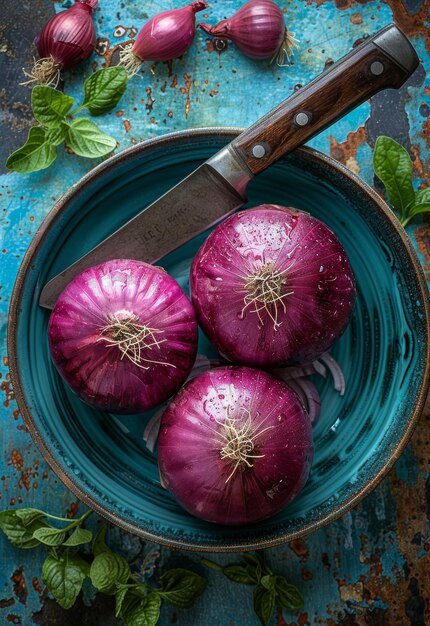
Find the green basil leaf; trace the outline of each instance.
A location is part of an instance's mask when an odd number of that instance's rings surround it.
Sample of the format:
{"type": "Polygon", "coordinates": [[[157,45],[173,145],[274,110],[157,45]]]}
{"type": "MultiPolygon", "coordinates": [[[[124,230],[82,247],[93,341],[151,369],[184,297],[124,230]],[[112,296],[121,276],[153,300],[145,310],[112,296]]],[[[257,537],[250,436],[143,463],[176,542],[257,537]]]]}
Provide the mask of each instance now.
{"type": "Polygon", "coordinates": [[[271,618],[275,608],[276,602],[276,595],[273,589],[269,590],[258,584],[254,590],[254,610],[261,622],[263,626],[267,626],[271,618]]]}
{"type": "Polygon", "coordinates": [[[280,605],[284,608],[294,610],[302,608],[304,604],[304,599],[300,592],[296,586],[287,582],[283,576],[275,576],[275,589],[277,598],[280,605]]]}
{"type": "Polygon", "coordinates": [[[414,203],[415,199],[415,193],[412,182],[412,161],[406,149],[390,137],[380,136],[376,140],[374,152],[374,169],[377,176],[383,183],[387,191],[390,201],[394,208],[400,210],[401,216],[405,215],[407,207],[414,203]]]}
{"type": "Polygon", "coordinates": [[[118,619],[121,615],[121,613],[125,598],[129,592],[129,589],[126,587],[122,587],[117,590],[115,596],[115,615],[118,619]]]}
{"type": "Polygon", "coordinates": [[[145,599],[142,599],[139,604],[132,604],[123,615],[124,626],[155,626],[159,620],[161,599],[156,593],[150,592],[145,599]]]}
{"type": "Polygon", "coordinates": [[[180,568],[165,571],[160,578],[161,589],[158,592],[161,597],[169,603],[182,608],[188,608],[192,606],[196,600],[204,591],[207,585],[206,579],[192,571],[180,568]]]}
{"type": "Polygon", "coordinates": [[[88,564],[76,555],[66,552],[57,556],[50,554],[44,562],[42,570],[42,579],[48,589],[62,608],[67,609],[72,607],[82,587],[82,584],[89,571],[88,564]]]}
{"type": "Polygon", "coordinates": [[[91,565],[90,572],[90,576],[93,584],[100,592],[108,594],[114,594],[116,590],[116,585],[126,582],[131,574],[129,565],[123,557],[110,551],[106,551],[96,556],[91,565]]]}
{"type": "Polygon", "coordinates": [[[82,528],[78,526],[74,529],[72,533],[64,543],[65,546],[76,546],[85,544],[91,542],[93,538],[92,532],[86,529],[82,528]]]}
{"type": "Polygon", "coordinates": [[[61,545],[65,539],[66,533],[62,529],[58,529],[51,526],[47,526],[34,530],[33,537],[42,543],[46,545],[55,547],[61,545]]]}
{"type": "Polygon", "coordinates": [[[14,512],[17,518],[19,518],[25,526],[32,524],[35,520],[47,516],[44,512],[40,510],[31,508],[21,508],[23,509],[18,509],[14,512]]]}
{"type": "Polygon", "coordinates": [[[66,140],[68,147],[71,148],[76,155],[90,158],[94,158],[104,156],[114,150],[116,146],[116,140],[112,137],[101,131],[93,121],[82,118],[73,121],[68,130],[66,140]]]}
{"type": "Polygon", "coordinates": [[[269,574],[262,577],[260,582],[262,586],[268,590],[274,590],[275,588],[276,577],[272,575],[269,574]]]}
{"type": "Polygon", "coordinates": [[[47,142],[45,129],[36,126],[31,128],[26,142],[23,146],[12,153],[8,158],[6,164],[7,168],[16,172],[25,174],[48,168],[55,160],[57,155],[55,147],[47,142]]]}
{"type": "Polygon", "coordinates": [[[42,519],[36,519],[27,526],[22,519],[20,519],[15,510],[6,510],[1,512],[0,513],[0,528],[4,533],[10,542],[16,547],[24,549],[30,549],[40,545],[40,541],[33,537],[33,533],[38,529],[46,526],[46,522],[42,521],[42,519]]]}
{"type": "Polygon", "coordinates": [[[415,197],[415,204],[429,203],[430,201],[430,186],[425,188],[417,191],[415,197]]]}
{"type": "Polygon", "coordinates": [[[409,217],[413,217],[419,214],[425,213],[430,211],[430,202],[425,202],[421,203],[415,204],[409,209],[408,214],[409,217]]]}
{"type": "Polygon", "coordinates": [[[127,72],[124,67],[112,67],[99,70],[85,80],[84,87],[84,101],[82,106],[88,109],[91,114],[95,116],[103,114],[109,111],[117,105],[125,91],[128,77],[127,72]]]}
{"type": "Polygon", "coordinates": [[[74,103],[74,98],[64,94],[56,89],[46,86],[35,86],[32,91],[31,101],[33,113],[36,120],[42,125],[50,127],[59,125],[66,115],[74,103]]]}
{"type": "Polygon", "coordinates": [[[236,564],[224,566],[222,571],[226,577],[235,582],[242,584],[251,585],[257,582],[252,574],[252,569],[251,567],[251,572],[248,571],[248,567],[236,564]]]}
{"type": "Polygon", "coordinates": [[[59,145],[64,142],[67,136],[69,125],[66,123],[62,123],[57,126],[52,127],[47,129],[46,134],[46,140],[49,144],[54,145],[59,145]]]}
{"type": "Polygon", "coordinates": [[[95,557],[104,552],[110,552],[109,548],[106,544],[105,537],[106,539],[107,526],[105,523],[98,531],[95,537],[93,547],[93,553],[95,557]]]}

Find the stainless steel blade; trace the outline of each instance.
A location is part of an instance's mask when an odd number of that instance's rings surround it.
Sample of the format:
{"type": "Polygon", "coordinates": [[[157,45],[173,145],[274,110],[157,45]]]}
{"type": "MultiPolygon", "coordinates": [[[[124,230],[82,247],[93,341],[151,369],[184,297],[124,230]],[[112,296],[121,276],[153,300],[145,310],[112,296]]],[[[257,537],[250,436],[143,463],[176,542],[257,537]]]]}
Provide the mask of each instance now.
{"type": "Polygon", "coordinates": [[[72,279],[86,268],[114,258],[129,258],[153,263],[205,230],[244,204],[246,198],[235,190],[220,173],[205,163],[89,252],[48,282],[41,291],[40,305],[47,308],[53,308],[58,296],[72,279]]]}

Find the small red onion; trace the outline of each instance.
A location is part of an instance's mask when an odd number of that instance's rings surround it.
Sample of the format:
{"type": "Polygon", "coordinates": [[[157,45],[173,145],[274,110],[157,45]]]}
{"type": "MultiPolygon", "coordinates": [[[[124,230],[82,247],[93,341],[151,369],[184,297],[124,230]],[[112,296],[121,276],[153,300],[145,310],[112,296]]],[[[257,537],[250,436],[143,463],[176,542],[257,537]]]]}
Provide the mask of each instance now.
{"type": "Polygon", "coordinates": [[[191,296],[201,327],[223,356],[235,363],[270,369],[291,363],[308,363],[324,352],[345,329],[355,302],[355,284],[353,272],[345,252],[333,232],[324,224],[307,213],[272,205],[263,205],[231,215],[211,233],[193,260],[190,278],[191,296]]]}
{"type": "Polygon", "coordinates": [[[192,44],[195,33],[195,13],[204,9],[208,6],[205,0],[196,0],[187,6],[162,12],[151,18],[141,29],[133,46],[120,52],[120,65],[124,66],[131,76],[137,73],[143,61],[169,61],[185,54],[192,44]]]}
{"type": "Polygon", "coordinates": [[[168,398],[180,388],[190,372],[196,355],[197,339],[197,325],[192,305],[177,282],[160,268],[132,260],[112,260],[86,270],[73,279],[58,298],[49,320],[48,333],[52,359],[60,374],[83,401],[100,409],[117,413],[137,413],[153,407],[168,398]]]}
{"type": "Polygon", "coordinates": [[[75,0],[74,5],[52,17],[45,25],[39,35],[35,38],[34,43],[38,51],[40,59],[34,65],[30,72],[24,72],[29,79],[25,84],[33,83],[57,86],[61,69],[66,69],[88,58],[95,47],[96,39],[96,34],[93,22],[93,10],[97,5],[97,0],[75,0]]]}
{"type": "Polygon", "coordinates": [[[297,395],[285,384],[262,371],[241,367],[227,367],[210,370],[187,383],[168,406],[162,418],[158,441],[158,454],[161,482],[191,514],[208,521],[228,525],[252,523],[274,515],[295,498],[307,480],[313,456],[312,433],[309,419],[297,395]]]}
{"type": "Polygon", "coordinates": [[[293,33],[289,32],[285,25],[283,13],[277,4],[271,0],[250,0],[239,9],[231,18],[222,20],[214,26],[207,24],[198,24],[205,32],[217,38],[230,40],[247,56],[253,59],[264,59],[277,60],[278,65],[285,65],[285,58],[289,61],[294,49],[297,45],[293,33]]]}

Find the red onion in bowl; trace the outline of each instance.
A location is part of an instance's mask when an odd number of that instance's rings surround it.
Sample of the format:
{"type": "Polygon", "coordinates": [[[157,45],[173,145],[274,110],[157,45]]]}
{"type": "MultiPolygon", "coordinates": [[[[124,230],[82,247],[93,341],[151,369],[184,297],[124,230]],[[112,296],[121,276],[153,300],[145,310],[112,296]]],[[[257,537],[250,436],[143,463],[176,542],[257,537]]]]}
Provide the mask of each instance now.
{"type": "Polygon", "coordinates": [[[137,413],[153,407],[166,399],[180,388],[192,369],[197,349],[197,324],[192,305],[178,283],[162,269],[142,262],[121,259],[109,261],[87,269],[72,280],[59,297],[51,314],[48,327],[49,342],[52,359],[60,374],[83,401],[100,409],[117,413],[137,413]]]}
{"type": "Polygon", "coordinates": [[[308,363],[324,352],[345,329],[354,305],[355,297],[355,284],[353,272],[345,252],[335,235],[325,224],[308,214],[289,208],[272,205],[263,205],[231,215],[211,233],[193,260],[190,279],[192,299],[200,325],[221,354],[233,362],[269,369],[292,363],[308,363]]]}
{"type": "Polygon", "coordinates": [[[187,383],[172,401],[163,415],[158,440],[158,459],[162,483],[191,514],[211,522],[228,525],[248,524],[262,520],[275,514],[295,498],[307,480],[313,456],[312,433],[309,419],[297,395],[286,385],[265,372],[243,367],[225,367],[208,371],[187,383]]]}

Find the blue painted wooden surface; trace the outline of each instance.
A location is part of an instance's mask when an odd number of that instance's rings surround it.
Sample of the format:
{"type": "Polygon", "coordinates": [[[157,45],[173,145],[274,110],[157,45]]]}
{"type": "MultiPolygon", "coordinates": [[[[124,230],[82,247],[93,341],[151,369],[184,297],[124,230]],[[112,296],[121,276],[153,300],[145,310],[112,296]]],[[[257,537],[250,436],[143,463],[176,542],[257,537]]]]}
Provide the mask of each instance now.
{"type": "MultiPolygon", "coordinates": [[[[423,63],[404,89],[379,94],[310,143],[343,162],[373,185],[371,150],[377,134],[389,134],[407,146],[414,158],[417,184],[429,184],[430,166],[428,153],[429,141],[430,83],[428,78],[430,42],[428,26],[429,1],[419,0],[280,0],[287,24],[301,42],[292,66],[281,68],[247,60],[230,44],[222,54],[213,51],[204,34],[198,31],[192,50],[183,59],[174,61],[171,76],[166,64],[158,64],[153,75],[148,66],[130,82],[127,93],[116,110],[99,120],[100,126],[117,137],[121,148],[167,131],[202,126],[246,126],[323,69],[326,64],[347,52],[356,41],[394,19],[411,37],[423,63]]],[[[407,451],[376,491],[340,520],[304,539],[266,552],[270,563],[299,585],[305,597],[305,609],[298,614],[280,613],[272,620],[280,626],[381,626],[390,625],[421,626],[430,623],[430,545],[429,530],[430,502],[428,409],[424,414],[407,451]]],[[[0,327],[2,404],[1,411],[1,508],[33,506],[58,514],[76,510],[75,500],[48,468],[24,428],[9,382],[5,341],[7,309],[16,273],[33,234],[55,200],[93,165],[93,161],[63,154],[48,171],[25,176],[10,174],[0,177],[1,223],[0,327]]],[[[13,548],[0,536],[1,563],[0,624],[116,625],[112,602],[86,594],[68,614],[49,599],[40,578],[43,550],[25,552],[13,548]]],[[[130,37],[130,29],[142,24],[147,15],[183,4],[177,0],[144,3],[101,0],[96,17],[100,50],[82,67],[65,76],[65,90],[78,98],[82,96],[82,78],[116,57],[115,47],[130,37]]],[[[259,623],[253,614],[250,588],[227,583],[217,572],[207,572],[210,584],[204,596],[193,609],[186,611],[163,608],[160,624],[252,626],[259,623]]],[[[174,553],[112,529],[110,541],[132,559],[155,561],[160,568],[172,563],[198,566],[200,555],[174,553]]],[[[28,123],[27,94],[10,88],[1,101],[6,150],[28,123]]],[[[20,79],[19,68],[30,60],[28,18],[25,37],[19,42],[19,23],[15,21],[4,35],[6,44],[0,47],[2,65],[17,83],[20,79]],[[11,40],[21,43],[11,49],[11,40]]],[[[425,219],[410,228],[426,272],[430,272],[430,232],[425,219]]],[[[203,18],[214,23],[240,7],[240,0],[214,0],[203,18]]],[[[49,2],[34,2],[35,22],[49,10],[49,2]]],[[[234,560],[234,556],[213,556],[222,564],[234,560]]],[[[71,3],[55,3],[57,11],[71,3]]]]}

